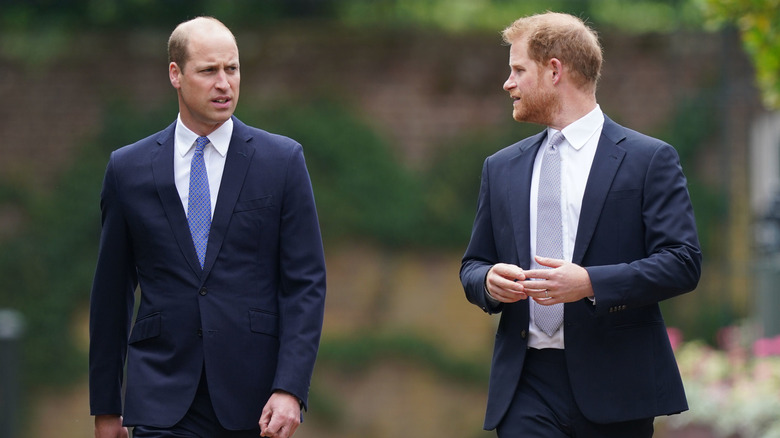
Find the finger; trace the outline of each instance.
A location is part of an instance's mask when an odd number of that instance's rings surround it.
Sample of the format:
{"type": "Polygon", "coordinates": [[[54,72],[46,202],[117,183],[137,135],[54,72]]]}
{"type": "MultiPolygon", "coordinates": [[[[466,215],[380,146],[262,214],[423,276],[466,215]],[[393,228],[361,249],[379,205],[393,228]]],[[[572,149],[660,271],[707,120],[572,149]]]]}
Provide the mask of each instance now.
{"type": "MultiPolygon", "coordinates": [[[[543,295],[545,290],[549,290],[552,288],[553,284],[548,278],[544,277],[534,277],[534,278],[520,282],[518,283],[522,288],[523,292],[536,296],[540,293],[543,295]]],[[[538,275],[542,275],[546,276],[549,275],[549,272],[544,272],[549,270],[540,270],[538,275]]],[[[530,270],[528,275],[532,275],[530,270]]]]}
{"type": "Polygon", "coordinates": [[[276,438],[278,435],[268,429],[261,431],[260,437],[272,438],[276,438]]]}
{"type": "Polygon", "coordinates": [[[297,422],[290,425],[290,432],[288,436],[288,438],[292,437],[297,429],[300,423],[297,422]]]}
{"type": "Polygon", "coordinates": [[[537,304],[545,306],[548,306],[560,303],[561,302],[557,299],[553,297],[546,298],[544,297],[538,298],[540,297],[534,297],[533,299],[537,304]]]}
{"type": "Polygon", "coordinates": [[[515,265],[500,263],[498,263],[491,268],[488,274],[490,275],[492,273],[499,277],[501,277],[510,281],[513,281],[517,279],[522,280],[526,279],[521,268],[515,265]]]}
{"type": "Polygon", "coordinates": [[[548,267],[552,268],[556,268],[561,266],[567,262],[561,259],[557,259],[538,256],[535,256],[535,259],[539,265],[548,267]]]}
{"type": "Polygon", "coordinates": [[[259,423],[260,428],[261,432],[261,436],[266,437],[271,436],[267,434],[270,421],[271,417],[271,412],[269,408],[265,408],[262,413],[259,423]]]}
{"type": "Polygon", "coordinates": [[[530,297],[536,299],[550,299],[549,290],[542,288],[528,288],[523,292],[530,297]]]}
{"type": "Polygon", "coordinates": [[[486,285],[491,293],[497,292],[501,294],[510,294],[515,293],[522,292],[522,286],[518,284],[515,280],[509,280],[501,276],[495,275],[487,278],[486,285]]]}
{"type": "Polygon", "coordinates": [[[535,291],[533,292],[527,293],[527,297],[528,296],[538,302],[545,302],[551,299],[550,295],[544,291],[535,291]]]}
{"type": "Polygon", "coordinates": [[[488,293],[495,299],[502,302],[514,302],[518,300],[527,298],[520,285],[511,282],[507,284],[508,288],[493,284],[488,284],[488,293]]]}
{"type": "Polygon", "coordinates": [[[287,417],[279,413],[278,413],[271,416],[270,420],[266,429],[267,436],[274,438],[284,438],[289,437],[294,429],[293,426],[299,421],[297,417],[287,417]],[[290,435],[286,434],[289,430],[290,435]]]}

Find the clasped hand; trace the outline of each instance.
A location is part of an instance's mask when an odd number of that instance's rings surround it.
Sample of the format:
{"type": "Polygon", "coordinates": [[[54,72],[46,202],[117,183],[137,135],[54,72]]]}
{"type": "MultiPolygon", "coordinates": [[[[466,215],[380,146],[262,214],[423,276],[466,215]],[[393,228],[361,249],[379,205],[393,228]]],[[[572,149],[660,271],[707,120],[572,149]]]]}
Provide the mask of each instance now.
{"type": "Polygon", "coordinates": [[[583,267],[564,260],[541,257],[537,256],[535,260],[540,265],[550,269],[544,269],[524,270],[516,265],[500,263],[494,265],[488,272],[486,279],[486,287],[489,294],[496,300],[503,303],[511,303],[530,298],[534,299],[538,303],[544,305],[572,302],[588,297],[593,297],[593,290],[588,273],[583,267]]]}

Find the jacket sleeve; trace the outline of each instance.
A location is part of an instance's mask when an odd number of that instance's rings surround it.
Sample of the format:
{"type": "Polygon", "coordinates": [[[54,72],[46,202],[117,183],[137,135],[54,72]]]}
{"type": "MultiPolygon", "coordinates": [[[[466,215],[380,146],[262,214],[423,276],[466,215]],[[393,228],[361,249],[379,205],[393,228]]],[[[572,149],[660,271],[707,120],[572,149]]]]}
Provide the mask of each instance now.
{"type": "Polygon", "coordinates": [[[134,304],[134,293],[137,283],[137,279],[131,242],[118,193],[115,169],[115,154],[111,155],[104,178],[100,204],[102,217],[102,227],[97,264],[90,299],[90,316],[89,331],[90,337],[89,366],[90,407],[92,415],[111,414],[118,414],[122,412],[121,392],[128,337],[134,304]]]}
{"type": "Polygon", "coordinates": [[[498,254],[494,239],[490,200],[489,171],[489,157],[483,165],[480,190],[476,214],[470,241],[462,260],[460,271],[460,277],[467,299],[487,313],[496,313],[502,310],[503,304],[495,305],[488,300],[485,289],[485,281],[487,273],[494,264],[498,262],[498,254]]]}
{"type": "Polygon", "coordinates": [[[312,188],[301,145],[296,145],[289,159],[280,219],[280,250],[281,288],[279,300],[281,324],[279,357],[273,389],[283,390],[297,396],[306,407],[311,377],[318,350],[323,320],[326,289],[326,270],[321,236],[312,188]]]}
{"type": "MultiPolygon", "coordinates": [[[[609,313],[611,309],[624,309],[652,304],[694,290],[700,280],[702,255],[699,246],[694,215],[684,175],[676,152],[669,144],[661,144],[650,157],[646,172],[643,176],[641,199],[641,226],[645,232],[639,233],[640,244],[631,246],[645,248],[641,257],[626,257],[627,261],[603,264],[597,262],[586,268],[589,274],[596,299],[595,313],[600,314],[609,313]]],[[[615,253],[620,253],[624,247],[619,239],[613,242],[615,253]]],[[[618,235],[620,229],[614,229],[611,234],[618,235]]]]}

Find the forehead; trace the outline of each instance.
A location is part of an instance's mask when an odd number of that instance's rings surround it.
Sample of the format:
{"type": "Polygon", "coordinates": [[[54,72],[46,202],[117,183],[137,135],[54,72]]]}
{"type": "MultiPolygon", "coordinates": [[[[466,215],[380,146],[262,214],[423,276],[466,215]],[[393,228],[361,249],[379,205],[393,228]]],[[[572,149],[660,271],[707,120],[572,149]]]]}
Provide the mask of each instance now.
{"type": "Polygon", "coordinates": [[[206,31],[194,32],[189,36],[188,47],[189,61],[195,63],[238,63],[238,49],[231,33],[219,28],[206,31]]]}
{"type": "Polygon", "coordinates": [[[527,46],[527,42],[525,38],[521,38],[523,39],[518,39],[513,42],[510,47],[509,61],[510,65],[525,64],[530,62],[528,55],[527,46]]]}

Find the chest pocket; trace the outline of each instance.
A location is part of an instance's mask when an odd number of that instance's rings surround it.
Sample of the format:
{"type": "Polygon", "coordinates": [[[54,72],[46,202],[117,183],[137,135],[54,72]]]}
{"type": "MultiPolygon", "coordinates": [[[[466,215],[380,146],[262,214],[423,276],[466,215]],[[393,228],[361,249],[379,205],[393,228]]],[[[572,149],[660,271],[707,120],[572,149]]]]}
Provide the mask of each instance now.
{"type": "Polygon", "coordinates": [[[271,207],[273,206],[273,195],[267,195],[262,197],[250,200],[242,201],[237,202],[234,209],[234,213],[249,212],[271,207]]]}

